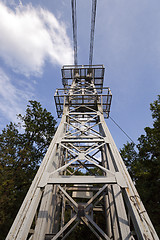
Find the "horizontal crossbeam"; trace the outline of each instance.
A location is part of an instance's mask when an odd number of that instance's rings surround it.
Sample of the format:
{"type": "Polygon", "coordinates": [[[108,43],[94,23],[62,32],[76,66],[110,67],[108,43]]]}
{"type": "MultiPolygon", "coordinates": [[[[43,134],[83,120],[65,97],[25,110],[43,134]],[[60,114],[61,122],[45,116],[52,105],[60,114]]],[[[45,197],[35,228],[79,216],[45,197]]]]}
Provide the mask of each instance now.
{"type": "Polygon", "coordinates": [[[48,179],[48,184],[101,184],[99,183],[107,184],[105,183],[112,184],[117,183],[117,181],[115,177],[114,176],[112,177],[107,177],[91,176],[63,176],[59,177],[53,177],[48,179]]]}

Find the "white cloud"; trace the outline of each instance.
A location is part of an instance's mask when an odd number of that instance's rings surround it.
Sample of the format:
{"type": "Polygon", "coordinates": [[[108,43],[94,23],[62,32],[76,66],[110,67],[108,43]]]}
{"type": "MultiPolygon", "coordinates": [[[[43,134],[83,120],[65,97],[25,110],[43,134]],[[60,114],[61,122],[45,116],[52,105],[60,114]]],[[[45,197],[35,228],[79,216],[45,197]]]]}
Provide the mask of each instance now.
{"type": "Polygon", "coordinates": [[[25,108],[26,104],[33,96],[34,95],[32,87],[27,83],[26,85],[24,81],[19,81],[19,86],[14,86],[16,85],[12,83],[11,80],[1,68],[0,69],[0,109],[1,115],[5,116],[6,119],[15,122],[17,122],[17,119],[16,114],[22,113],[23,115],[25,108]],[[20,85],[22,84],[23,86],[20,85]]]}
{"type": "Polygon", "coordinates": [[[72,64],[73,60],[73,53],[71,45],[70,40],[67,35],[65,25],[57,20],[53,14],[48,11],[41,8],[42,7],[35,8],[31,5],[23,6],[22,4],[17,7],[14,11],[5,5],[0,1],[0,56],[5,62],[9,66],[15,71],[24,74],[28,76],[32,74],[37,75],[41,74],[46,60],[52,61],[51,63],[60,65],[67,64],[72,64]]]}

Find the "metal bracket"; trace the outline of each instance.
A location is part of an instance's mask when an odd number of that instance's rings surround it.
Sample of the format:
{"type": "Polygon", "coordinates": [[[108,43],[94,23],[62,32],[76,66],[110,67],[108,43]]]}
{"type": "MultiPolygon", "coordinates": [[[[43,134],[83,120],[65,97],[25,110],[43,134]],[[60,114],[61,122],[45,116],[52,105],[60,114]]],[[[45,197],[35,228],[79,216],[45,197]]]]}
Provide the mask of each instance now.
{"type": "Polygon", "coordinates": [[[123,188],[127,188],[128,187],[125,180],[123,176],[120,172],[116,172],[115,175],[117,182],[118,185],[123,188]]]}

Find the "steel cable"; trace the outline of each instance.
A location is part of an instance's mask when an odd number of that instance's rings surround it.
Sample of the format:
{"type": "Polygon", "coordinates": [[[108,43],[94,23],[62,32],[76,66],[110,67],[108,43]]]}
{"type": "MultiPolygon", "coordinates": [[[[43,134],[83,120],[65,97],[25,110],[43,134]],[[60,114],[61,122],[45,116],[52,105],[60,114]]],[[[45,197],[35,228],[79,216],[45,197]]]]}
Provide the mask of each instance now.
{"type": "Polygon", "coordinates": [[[96,10],[97,0],[92,0],[92,10],[91,23],[91,27],[90,42],[90,46],[89,61],[89,65],[92,65],[93,57],[93,52],[94,36],[95,26],[96,10]]]}
{"type": "Polygon", "coordinates": [[[135,143],[131,138],[130,136],[129,138],[129,135],[116,123],[114,119],[110,116],[109,118],[113,121],[118,128],[130,139],[132,143],[136,145],[135,143]]]}
{"type": "Polygon", "coordinates": [[[77,65],[78,64],[77,57],[77,26],[76,11],[76,0],[72,0],[71,4],[72,6],[72,20],[73,34],[74,50],[74,65],[77,65]]]}

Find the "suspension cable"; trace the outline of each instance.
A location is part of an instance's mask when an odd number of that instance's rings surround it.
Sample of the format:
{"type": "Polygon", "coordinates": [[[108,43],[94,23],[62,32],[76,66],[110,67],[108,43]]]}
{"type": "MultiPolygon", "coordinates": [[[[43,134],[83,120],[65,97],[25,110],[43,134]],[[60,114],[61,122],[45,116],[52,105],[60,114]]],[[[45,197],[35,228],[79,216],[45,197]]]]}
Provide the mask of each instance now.
{"type": "Polygon", "coordinates": [[[71,4],[72,6],[72,20],[73,34],[74,50],[74,65],[77,65],[78,64],[77,57],[77,26],[76,11],[76,0],[72,0],[71,4]]]}
{"type": "Polygon", "coordinates": [[[89,65],[92,65],[93,56],[93,52],[94,36],[95,26],[96,10],[97,0],[92,0],[92,10],[91,23],[91,27],[90,42],[90,46],[89,61],[89,65]]]}
{"type": "Polygon", "coordinates": [[[135,144],[136,145],[135,143],[123,129],[119,126],[111,116],[109,116],[109,117],[121,131],[131,140],[131,142],[135,144]]]}

